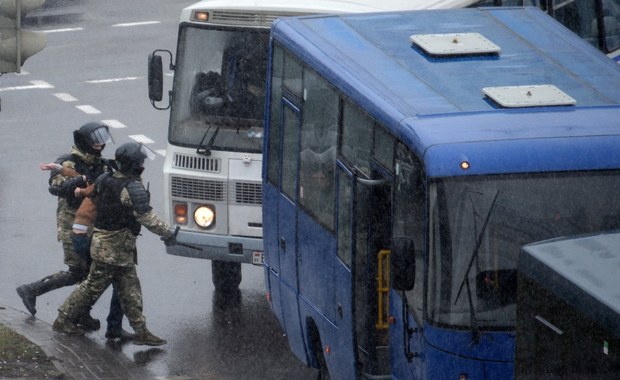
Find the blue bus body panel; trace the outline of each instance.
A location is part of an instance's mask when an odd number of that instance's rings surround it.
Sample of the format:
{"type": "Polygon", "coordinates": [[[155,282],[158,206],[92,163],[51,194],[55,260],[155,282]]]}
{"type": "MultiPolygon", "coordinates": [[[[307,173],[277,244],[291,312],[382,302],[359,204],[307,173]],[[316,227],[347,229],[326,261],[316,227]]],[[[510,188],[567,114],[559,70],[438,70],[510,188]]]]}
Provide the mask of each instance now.
{"type": "Polygon", "coordinates": [[[504,172],[563,170],[575,163],[559,162],[546,149],[545,140],[560,136],[567,137],[566,149],[576,149],[575,160],[582,159],[578,166],[595,169],[601,167],[596,155],[589,155],[592,146],[600,140],[591,138],[596,136],[610,139],[608,153],[613,155],[613,166],[620,167],[620,156],[611,149],[620,135],[620,66],[537,8],[523,8],[519,11],[505,8],[482,8],[444,11],[426,11],[299,18],[276,21],[273,32],[274,39],[294,52],[297,48],[306,51],[303,58],[356,102],[425,158],[429,176],[464,175],[504,172]],[[441,58],[431,57],[410,44],[409,36],[415,34],[456,33],[477,31],[502,49],[499,55],[477,55],[441,58]],[[484,96],[481,88],[497,86],[541,85],[554,85],[576,100],[575,106],[537,107],[505,109],[498,106],[484,96]],[[440,163],[458,143],[459,155],[474,156],[484,141],[500,141],[498,163],[486,163],[467,172],[455,171],[457,166],[447,168],[440,163]],[[524,160],[522,148],[531,144],[527,154],[537,154],[536,159],[524,160]]]}
{"type": "MultiPolygon", "coordinates": [[[[407,362],[404,354],[405,350],[402,321],[397,317],[395,326],[390,329],[391,353],[391,360],[394,377],[398,379],[432,379],[451,378],[458,379],[460,374],[467,373],[471,379],[504,379],[511,378],[514,371],[515,333],[511,331],[483,332],[480,336],[478,344],[473,343],[471,331],[465,330],[443,329],[432,325],[417,326],[415,320],[409,315],[409,328],[414,328],[415,332],[410,341],[410,349],[425,360],[414,363],[407,362]],[[416,342],[417,331],[423,331],[423,338],[416,342]]],[[[391,309],[394,315],[403,308],[403,300],[397,292],[393,291],[390,294],[391,309]]]]}

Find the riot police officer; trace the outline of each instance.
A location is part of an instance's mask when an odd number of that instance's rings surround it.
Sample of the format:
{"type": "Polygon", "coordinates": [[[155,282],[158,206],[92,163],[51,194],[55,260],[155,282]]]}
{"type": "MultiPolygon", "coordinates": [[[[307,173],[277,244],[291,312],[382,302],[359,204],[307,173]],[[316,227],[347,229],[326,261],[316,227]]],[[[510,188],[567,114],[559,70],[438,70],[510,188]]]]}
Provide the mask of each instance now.
{"type": "MultiPolygon", "coordinates": [[[[32,283],[19,286],[16,290],[28,311],[34,316],[36,312],[36,297],[61,287],[73,285],[85,279],[88,272],[90,263],[87,257],[82,256],[76,252],[72,239],[72,231],[76,212],[84,197],[76,195],[76,189],[84,189],[106,170],[106,163],[101,154],[107,143],[112,141],[108,126],[100,122],[89,122],[73,132],[74,144],[69,154],[63,155],[57,159],[58,169],[51,172],[49,183],[51,194],[58,196],[57,217],[57,238],[62,243],[64,254],[64,263],[68,266],[68,270],[57,272],[32,283]]],[[[87,310],[84,315],[79,316],[77,322],[85,328],[91,330],[98,330],[100,326],[99,321],[91,317],[87,310]]]]}
{"type": "Polygon", "coordinates": [[[134,344],[158,346],[167,342],[153,334],[146,328],[145,318],[142,313],[143,305],[141,287],[136,270],[136,240],[142,225],[154,233],[161,236],[166,244],[175,244],[176,239],[169,226],[156,215],[150,205],[150,195],[143,185],[140,177],[144,167],[145,158],[154,158],[154,154],[140,143],[125,143],[116,150],[115,159],[118,171],[104,174],[97,179],[92,197],[97,206],[97,212],[91,246],[92,265],[87,278],[73,292],[59,309],[59,314],[53,325],[55,331],[73,335],[81,335],[85,332],[75,323],[76,319],[92,306],[110,284],[114,285],[118,293],[123,311],[135,332],[134,344]]]}

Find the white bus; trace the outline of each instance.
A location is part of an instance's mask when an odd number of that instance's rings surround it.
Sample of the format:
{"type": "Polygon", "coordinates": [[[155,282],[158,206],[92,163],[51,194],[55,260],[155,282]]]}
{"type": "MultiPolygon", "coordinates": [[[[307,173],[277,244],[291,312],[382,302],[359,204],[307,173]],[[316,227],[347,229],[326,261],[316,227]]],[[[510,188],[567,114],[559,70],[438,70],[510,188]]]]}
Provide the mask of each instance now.
{"type": "Polygon", "coordinates": [[[178,245],[166,248],[168,254],[212,260],[212,276],[216,290],[236,290],[241,280],[241,263],[262,264],[262,201],[261,178],[263,131],[264,91],[269,33],[272,21],[279,17],[308,14],[371,12],[394,10],[467,7],[476,0],[268,0],[206,0],[182,9],[175,60],[169,50],[156,50],[149,58],[149,96],[155,108],[170,109],[170,116],[164,174],[166,213],[170,224],[180,227],[177,237],[178,245]],[[162,56],[169,56],[174,79],[168,99],[163,99],[163,79],[162,56]]]}

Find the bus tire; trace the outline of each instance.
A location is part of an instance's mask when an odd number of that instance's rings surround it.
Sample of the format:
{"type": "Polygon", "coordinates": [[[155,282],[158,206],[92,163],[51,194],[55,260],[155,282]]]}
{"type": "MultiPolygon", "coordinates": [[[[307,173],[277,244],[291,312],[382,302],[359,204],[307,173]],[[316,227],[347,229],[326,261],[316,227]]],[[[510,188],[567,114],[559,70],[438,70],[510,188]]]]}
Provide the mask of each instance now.
{"type": "Polygon", "coordinates": [[[317,380],[329,380],[331,379],[325,358],[323,349],[320,337],[316,331],[311,335],[311,340],[314,353],[317,361],[318,367],[318,371],[317,380]]]}
{"type": "Polygon", "coordinates": [[[228,292],[238,290],[242,278],[241,269],[241,263],[237,262],[231,262],[217,261],[213,260],[211,263],[212,269],[212,281],[216,290],[220,292],[228,292]]]}

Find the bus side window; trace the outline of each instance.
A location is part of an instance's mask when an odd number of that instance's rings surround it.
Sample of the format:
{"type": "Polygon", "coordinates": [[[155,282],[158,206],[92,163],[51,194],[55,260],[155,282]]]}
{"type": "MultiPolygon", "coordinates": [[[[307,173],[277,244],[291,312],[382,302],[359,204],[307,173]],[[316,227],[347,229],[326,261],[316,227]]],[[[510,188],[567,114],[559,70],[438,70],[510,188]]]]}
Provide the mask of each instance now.
{"type": "Polygon", "coordinates": [[[304,88],[304,97],[302,105],[303,113],[303,120],[301,130],[300,173],[299,201],[302,207],[317,218],[320,223],[332,230],[334,229],[335,175],[338,113],[338,95],[334,88],[323,79],[311,71],[305,69],[303,78],[304,88]]]}
{"type": "Polygon", "coordinates": [[[345,101],[343,107],[341,151],[342,155],[356,168],[362,172],[370,178],[370,158],[372,151],[374,121],[358,107],[349,101],[345,101]]]}
{"type": "Polygon", "coordinates": [[[281,47],[276,45],[273,51],[272,62],[270,111],[270,126],[268,140],[268,156],[267,177],[269,182],[275,186],[279,186],[281,161],[280,160],[280,142],[282,126],[282,92],[284,57],[283,51],[281,47]]]}

